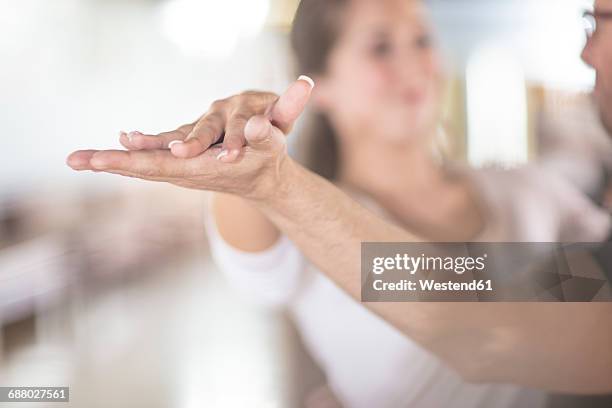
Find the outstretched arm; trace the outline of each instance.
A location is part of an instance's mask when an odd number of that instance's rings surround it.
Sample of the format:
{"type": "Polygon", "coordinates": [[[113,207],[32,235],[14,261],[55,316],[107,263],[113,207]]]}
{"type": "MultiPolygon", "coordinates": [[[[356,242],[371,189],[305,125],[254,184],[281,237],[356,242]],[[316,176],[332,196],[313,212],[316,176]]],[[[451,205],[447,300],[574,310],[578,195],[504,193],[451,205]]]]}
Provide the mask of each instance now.
{"type": "MultiPolygon", "coordinates": [[[[298,81],[281,97],[270,102],[270,94],[251,93],[237,100],[226,100],[194,125],[199,131],[172,133],[173,145],[166,139],[154,148],[171,148],[170,150],[90,151],[74,152],[67,162],[73,169],[101,171],[154,181],[169,182],[183,187],[234,194],[247,200],[293,240],[310,260],[341,288],[359,301],[361,292],[360,253],[361,242],[405,242],[417,240],[412,234],[380,219],[329,183],[300,166],[287,156],[284,133],[301,113],[309,97],[311,88],[305,81],[298,81]],[[235,112],[235,102],[242,107],[255,106],[254,116],[248,116],[248,109],[241,111],[240,126],[232,127],[229,112],[235,112]],[[216,145],[225,130],[224,147],[216,145]]],[[[364,305],[447,362],[467,378],[475,381],[510,382],[562,392],[593,393],[612,392],[612,304],[467,304],[431,303],[376,303],[364,305]]],[[[160,143],[154,136],[137,135],[124,143],[134,143],[131,148],[145,148],[144,144],[160,143]]]]}
{"type": "MultiPolygon", "coordinates": [[[[368,303],[364,305],[452,366],[466,379],[473,382],[491,382],[514,383],[557,392],[578,393],[612,393],[612,303],[368,303]]],[[[285,168],[283,183],[276,193],[265,200],[256,201],[256,205],[331,279],[359,302],[361,293],[361,242],[408,242],[416,239],[411,234],[385,222],[357,204],[328,182],[292,163],[285,168]]]]}

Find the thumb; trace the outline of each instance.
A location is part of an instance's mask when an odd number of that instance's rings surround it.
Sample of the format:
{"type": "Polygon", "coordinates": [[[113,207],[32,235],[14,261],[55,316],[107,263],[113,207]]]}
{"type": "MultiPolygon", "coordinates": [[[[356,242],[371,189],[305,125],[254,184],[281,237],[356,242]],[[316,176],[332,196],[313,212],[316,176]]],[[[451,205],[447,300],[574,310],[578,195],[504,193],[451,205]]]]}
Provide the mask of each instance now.
{"type": "Polygon", "coordinates": [[[273,105],[269,118],[274,126],[278,127],[285,134],[289,133],[294,123],[303,112],[310,98],[314,85],[314,81],[310,78],[306,76],[300,76],[298,80],[291,85],[280,97],[277,102],[273,105]]]}
{"type": "Polygon", "coordinates": [[[284,135],[276,128],[272,125],[268,117],[259,115],[251,117],[245,126],[244,133],[247,144],[249,146],[255,150],[264,151],[269,151],[285,144],[284,135]]]}

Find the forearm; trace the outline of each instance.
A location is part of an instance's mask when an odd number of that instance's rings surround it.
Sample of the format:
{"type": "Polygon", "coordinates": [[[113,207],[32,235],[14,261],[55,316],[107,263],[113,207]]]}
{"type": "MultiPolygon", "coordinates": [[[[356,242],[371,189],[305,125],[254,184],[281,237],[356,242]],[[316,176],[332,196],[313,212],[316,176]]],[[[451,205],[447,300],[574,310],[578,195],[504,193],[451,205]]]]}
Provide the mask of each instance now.
{"type": "MultiPolygon", "coordinates": [[[[582,312],[599,317],[598,324],[571,309],[546,304],[488,304],[414,303],[369,303],[364,305],[455,368],[467,379],[475,381],[512,382],[562,392],[597,392],[612,391],[611,349],[607,346],[612,328],[609,319],[606,323],[601,318],[605,312],[611,312],[610,307],[593,305],[592,309],[584,308],[582,312]],[[573,373],[560,375],[562,369],[573,373]]],[[[361,301],[361,242],[403,242],[416,241],[417,237],[380,219],[329,183],[290,161],[282,170],[287,182],[280,183],[273,197],[255,203],[303,252],[315,265],[341,288],[357,300],[361,301]]]]}
{"type": "Polygon", "coordinates": [[[272,196],[263,200],[254,201],[255,205],[280,229],[296,243],[305,255],[331,279],[354,298],[359,300],[361,296],[360,256],[361,242],[399,242],[416,241],[415,237],[402,229],[380,219],[332,184],[310,172],[294,162],[290,160],[282,170],[282,178],[272,196]]]}
{"type": "Polygon", "coordinates": [[[254,303],[273,308],[285,307],[295,295],[300,286],[304,260],[298,249],[285,237],[281,237],[279,231],[263,214],[247,201],[236,196],[216,194],[213,199],[211,212],[215,219],[207,225],[207,229],[212,257],[219,268],[233,287],[254,303]]]}
{"type": "Polygon", "coordinates": [[[280,234],[279,230],[265,215],[246,200],[235,196],[224,194],[214,194],[212,202],[212,211],[219,234],[228,244],[237,249],[242,251],[255,253],[264,251],[270,248],[278,241],[280,234]]]}
{"type": "MultiPolygon", "coordinates": [[[[284,181],[280,182],[272,197],[254,202],[256,206],[296,244],[307,258],[342,289],[359,302],[361,301],[361,242],[415,242],[419,239],[405,230],[383,220],[359,204],[332,184],[289,160],[282,170],[284,181]]],[[[469,315],[461,315],[453,305],[438,303],[367,303],[366,306],[416,341],[434,351],[440,351],[447,346],[441,339],[447,339],[450,333],[458,329],[465,330],[466,326],[483,330],[479,322],[465,324],[457,320],[472,321],[469,315]]],[[[475,337],[470,345],[479,342],[475,330],[471,330],[475,337]]],[[[453,348],[458,350],[462,345],[453,348]]]]}

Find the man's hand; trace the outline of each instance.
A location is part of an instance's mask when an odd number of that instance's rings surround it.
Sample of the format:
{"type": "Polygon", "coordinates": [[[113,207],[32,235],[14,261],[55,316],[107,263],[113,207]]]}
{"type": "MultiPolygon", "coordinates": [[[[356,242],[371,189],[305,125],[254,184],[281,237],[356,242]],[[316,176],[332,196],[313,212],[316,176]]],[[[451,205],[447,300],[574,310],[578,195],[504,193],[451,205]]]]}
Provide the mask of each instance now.
{"type": "Polygon", "coordinates": [[[303,111],[310,97],[312,86],[310,81],[300,79],[289,87],[281,97],[269,93],[249,92],[216,102],[196,123],[182,126],[175,130],[154,136],[139,133],[121,134],[120,141],[129,151],[108,151],[85,150],[75,152],[68,157],[67,164],[74,169],[80,171],[87,170],[110,173],[153,181],[172,183],[181,187],[229,193],[252,199],[263,199],[273,192],[279,181],[284,167],[291,161],[287,155],[285,137],[303,111]],[[216,145],[223,137],[223,145],[216,145]]]}

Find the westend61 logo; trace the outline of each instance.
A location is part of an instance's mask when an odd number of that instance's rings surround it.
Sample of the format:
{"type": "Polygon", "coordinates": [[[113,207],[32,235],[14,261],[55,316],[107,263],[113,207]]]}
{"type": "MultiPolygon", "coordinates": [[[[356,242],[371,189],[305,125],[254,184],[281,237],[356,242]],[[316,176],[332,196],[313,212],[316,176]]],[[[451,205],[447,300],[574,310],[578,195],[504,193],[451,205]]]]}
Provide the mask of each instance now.
{"type": "Polygon", "coordinates": [[[412,275],[420,271],[444,271],[453,272],[458,275],[462,275],[466,272],[483,271],[486,267],[485,262],[487,253],[480,257],[441,257],[427,256],[423,255],[416,257],[406,254],[396,254],[395,257],[373,257],[372,270],[374,274],[380,275],[387,271],[393,270],[400,271],[405,271],[412,275]]]}
{"type": "Polygon", "coordinates": [[[475,302],[506,301],[515,302],[550,301],[573,302],[612,301],[612,284],[606,272],[594,256],[593,248],[597,249],[597,254],[612,253],[612,243],[602,245],[598,243],[486,242],[362,242],[361,247],[361,300],[365,302],[475,302]]]}

